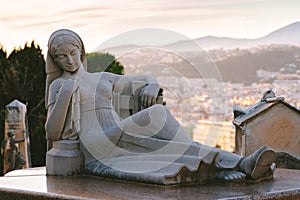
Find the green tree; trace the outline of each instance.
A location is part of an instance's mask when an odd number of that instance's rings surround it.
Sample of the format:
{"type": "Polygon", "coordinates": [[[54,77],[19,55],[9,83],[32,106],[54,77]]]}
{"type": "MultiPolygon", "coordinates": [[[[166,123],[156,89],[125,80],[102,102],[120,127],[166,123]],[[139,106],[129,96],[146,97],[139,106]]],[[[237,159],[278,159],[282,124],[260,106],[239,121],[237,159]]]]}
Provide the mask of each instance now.
{"type": "Polygon", "coordinates": [[[87,59],[88,71],[92,73],[93,72],[99,72],[104,71],[113,73],[118,74],[124,74],[124,68],[121,64],[121,63],[117,61],[113,55],[106,53],[88,53],[87,55],[87,59]]]}
{"type": "MultiPolygon", "coordinates": [[[[0,88],[0,140],[1,142],[4,138],[4,128],[5,112],[3,108],[4,108],[5,102],[4,104],[5,100],[1,97],[2,90],[0,88]]],[[[4,75],[4,69],[8,62],[7,58],[7,54],[5,50],[4,50],[2,46],[0,46],[0,83],[2,82],[4,75]]],[[[3,170],[3,155],[0,155],[0,173],[2,176],[3,170]]]]}
{"type": "Polygon", "coordinates": [[[4,129],[2,124],[4,124],[4,118],[5,106],[15,99],[16,99],[27,105],[27,114],[31,147],[31,158],[33,166],[41,166],[45,164],[45,156],[46,144],[44,127],[46,112],[44,105],[45,81],[45,69],[44,71],[45,61],[40,48],[41,47],[35,45],[34,41],[29,45],[25,44],[24,48],[16,49],[6,58],[6,53],[0,50],[0,69],[1,73],[0,78],[0,91],[1,127],[1,133],[3,138],[4,129]]]}

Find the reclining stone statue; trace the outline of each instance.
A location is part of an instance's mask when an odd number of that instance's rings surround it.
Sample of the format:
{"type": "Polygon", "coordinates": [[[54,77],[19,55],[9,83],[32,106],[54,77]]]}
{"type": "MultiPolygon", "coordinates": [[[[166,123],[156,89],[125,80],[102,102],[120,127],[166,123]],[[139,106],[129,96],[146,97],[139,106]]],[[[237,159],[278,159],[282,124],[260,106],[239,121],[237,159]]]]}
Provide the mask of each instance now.
{"type": "Polygon", "coordinates": [[[155,103],[160,86],[153,77],[141,75],[118,75],[106,72],[88,73],[84,44],[78,34],[68,29],[61,29],[54,32],[49,38],[46,65],[46,104],[48,112],[45,126],[47,139],[50,143],[59,140],[79,140],[81,149],[85,157],[83,172],[104,177],[116,178],[125,180],[168,185],[169,184],[195,183],[217,181],[225,183],[263,180],[272,177],[274,168],[271,167],[276,158],[274,150],[267,146],[263,146],[251,155],[246,157],[242,157],[236,154],[207,146],[194,141],[187,134],[184,129],[165,107],[155,103]],[[115,111],[112,105],[112,99],[113,93],[123,93],[130,90],[131,81],[143,81],[147,83],[141,94],[141,102],[146,108],[122,120],[115,111]]]}

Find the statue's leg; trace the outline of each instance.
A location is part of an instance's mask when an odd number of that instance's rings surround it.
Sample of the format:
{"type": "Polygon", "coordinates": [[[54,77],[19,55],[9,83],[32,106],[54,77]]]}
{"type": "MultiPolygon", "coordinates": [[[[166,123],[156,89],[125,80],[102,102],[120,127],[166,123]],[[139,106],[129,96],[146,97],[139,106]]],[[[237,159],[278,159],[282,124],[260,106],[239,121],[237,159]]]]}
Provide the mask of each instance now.
{"type": "Polygon", "coordinates": [[[246,177],[246,174],[238,170],[239,168],[239,164],[243,157],[233,153],[216,148],[215,148],[201,144],[197,142],[193,142],[193,144],[188,150],[185,154],[188,155],[196,156],[200,157],[203,162],[207,163],[211,163],[211,164],[214,169],[210,177],[213,182],[215,181],[224,183],[233,182],[235,183],[244,181],[246,177]],[[213,161],[210,161],[212,157],[213,155],[213,161]]]}
{"type": "MultiPolygon", "coordinates": [[[[193,146],[198,144],[194,143],[178,122],[165,107],[159,105],[155,105],[147,109],[143,110],[124,120],[119,123],[118,127],[123,133],[134,137],[149,138],[156,138],[170,142],[172,141],[182,143],[193,146]]],[[[218,149],[211,147],[211,151],[219,152],[215,159],[214,164],[216,168],[216,173],[211,177],[220,180],[233,182],[243,180],[245,179],[246,175],[254,179],[261,177],[269,170],[271,165],[274,161],[273,151],[269,150],[261,150],[249,157],[244,158],[236,154],[218,149]],[[270,156],[270,160],[266,158],[270,156]]],[[[154,149],[157,149],[156,143],[154,142],[154,149]]],[[[199,150],[203,149],[199,143],[199,150]]],[[[199,158],[204,158],[200,154],[199,158]]],[[[153,148],[150,144],[149,149],[153,148]]],[[[143,145],[143,141],[139,144],[143,145]]],[[[189,153],[185,154],[189,156],[189,153]]]]}
{"type": "Polygon", "coordinates": [[[9,165],[7,172],[10,171],[14,170],[15,168],[15,160],[16,154],[15,150],[9,150],[9,153],[7,154],[8,158],[8,163],[9,163],[8,167],[9,165]]]}
{"type": "Polygon", "coordinates": [[[276,155],[275,151],[271,148],[267,146],[263,146],[252,154],[246,157],[242,157],[232,153],[226,152],[220,150],[220,154],[216,158],[215,162],[217,169],[213,177],[213,179],[223,182],[236,182],[244,180],[246,177],[251,180],[254,180],[262,178],[263,179],[270,177],[272,177],[273,172],[275,169],[273,165],[276,159],[276,155]]]}
{"type": "Polygon", "coordinates": [[[184,129],[179,123],[164,106],[157,104],[141,111],[125,119],[118,124],[118,126],[123,132],[142,136],[155,138],[172,141],[191,143],[192,141],[189,135],[185,131],[184,129]]]}

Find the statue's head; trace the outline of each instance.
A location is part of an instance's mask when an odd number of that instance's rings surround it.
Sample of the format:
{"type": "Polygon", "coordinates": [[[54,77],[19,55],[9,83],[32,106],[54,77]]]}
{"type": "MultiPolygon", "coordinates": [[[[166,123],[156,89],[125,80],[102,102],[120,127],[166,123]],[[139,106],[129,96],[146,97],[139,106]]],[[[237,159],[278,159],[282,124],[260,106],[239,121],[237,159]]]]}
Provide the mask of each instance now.
{"type": "Polygon", "coordinates": [[[7,134],[9,138],[11,138],[15,136],[15,131],[13,130],[8,130],[7,134]]]}
{"type": "Polygon", "coordinates": [[[82,63],[85,70],[87,69],[86,55],[84,45],[81,39],[78,34],[71,30],[67,29],[59,29],[51,34],[51,35],[48,42],[48,49],[45,68],[47,76],[46,79],[46,83],[45,102],[47,107],[48,91],[49,87],[52,82],[52,81],[61,76],[62,72],[61,68],[58,65],[55,61],[55,53],[61,45],[71,44],[77,47],[80,51],[81,55],[80,54],[80,59],[82,63]]]}
{"type": "Polygon", "coordinates": [[[85,57],[85,51],[83,43],[80,37],[74,32],[70,30],[66,29],[62,29],[55,31],[50,37],[48,43],[48,51],[53,58],[57,50],[61,45],[70,44],[77,46],[81,53],[81,60],[84,61],[85,57]]]}

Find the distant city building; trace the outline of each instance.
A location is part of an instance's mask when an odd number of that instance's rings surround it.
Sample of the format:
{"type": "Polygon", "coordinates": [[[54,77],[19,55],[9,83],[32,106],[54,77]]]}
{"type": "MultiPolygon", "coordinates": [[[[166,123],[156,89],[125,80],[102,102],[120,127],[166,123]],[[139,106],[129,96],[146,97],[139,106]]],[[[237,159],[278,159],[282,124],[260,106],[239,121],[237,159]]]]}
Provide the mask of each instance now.
{"type": "Polygon", "coordinates": [[[208,146],[217,147],[224,150],[232,152],[234,151],[234,147],[235,135],[234,128],[231,122],[216,122],[204,120],[200,120],[193,130],[193,140],[199,142],[208,146]]]}
{"type": "Polygon", "coordinates": [[[259,78],[273,78],[280,73],[278,72],[272,72],[261,69],[256,71],[256,76],[259,78]]]}

